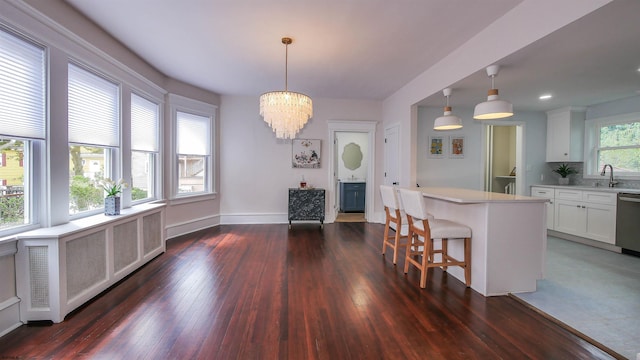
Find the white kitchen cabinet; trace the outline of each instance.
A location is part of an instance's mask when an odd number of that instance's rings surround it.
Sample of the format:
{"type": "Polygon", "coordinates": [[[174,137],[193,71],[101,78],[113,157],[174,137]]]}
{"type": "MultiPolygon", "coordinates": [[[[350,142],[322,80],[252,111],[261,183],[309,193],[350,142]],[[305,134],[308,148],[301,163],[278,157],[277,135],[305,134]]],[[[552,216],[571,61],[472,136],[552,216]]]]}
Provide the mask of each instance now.
{"type": "Polygon", "coordinates": [[[566,162],[583,161],[584,128],[585,124],[585,108],[569,107],[547,112],[547,135],[546,162],[566,162]]]}
{"type": "Polygon", "coordinates": [[[550,199],[546,204],[547,230],[554,230],[555,212],[554,195],[554,189],[550,188],[540,187],[531,187],[531,196],[536,197],[550,199]]]}
{"type": "Polygon", "coordinates": [[[593,191],[586,191],[567,189],[555,189],[555,215],[554,230],[611,244],[615,244],[616,197],[616,193],[609,193],[593,191]]]}

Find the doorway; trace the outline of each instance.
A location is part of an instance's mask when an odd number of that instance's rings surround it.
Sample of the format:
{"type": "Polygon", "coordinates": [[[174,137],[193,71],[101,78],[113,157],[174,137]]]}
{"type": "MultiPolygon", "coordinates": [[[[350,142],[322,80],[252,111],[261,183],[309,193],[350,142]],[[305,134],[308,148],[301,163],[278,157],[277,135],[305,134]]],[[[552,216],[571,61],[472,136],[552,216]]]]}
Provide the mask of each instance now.
{"type": "Polygon", "coordinates": [[[504,193],[509,194],[523,194],[524,190],[522,164],[524,164],[523,155],[523,144],[524,124],[520,123],[510,122],[506,124],[497,122],[499,123],[490,123],[485,125],[485,135],[484,139],[485,143],[484,180],[484,190],[488,192],[504,193]]]}
{"type": "Polygon", "coordinates": [[[333,193],[328,196],[329,201],[327,217],[327,221],[336,221],[337,216],[341,213],[341,207],[348,209],[342,213],[359,214],[359,221],[367,221],[373,213],[373,205],[374,195],[373,188],[375,168],[375,121],[329,121],[329,179],[330,188],[333,193]]]}

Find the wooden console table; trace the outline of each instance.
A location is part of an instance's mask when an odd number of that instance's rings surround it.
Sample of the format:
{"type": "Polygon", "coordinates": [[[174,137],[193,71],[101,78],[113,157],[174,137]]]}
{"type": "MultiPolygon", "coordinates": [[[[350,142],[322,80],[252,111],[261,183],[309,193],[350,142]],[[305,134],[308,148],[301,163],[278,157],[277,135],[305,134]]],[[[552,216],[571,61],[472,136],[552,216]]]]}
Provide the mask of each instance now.
{"type": "Polygon", "coordinates": [[[288,215],[289,229],[293,220],[319,220],[322,228],[325,216],[325,189],[307,189],[289,188],[288,215]]]}

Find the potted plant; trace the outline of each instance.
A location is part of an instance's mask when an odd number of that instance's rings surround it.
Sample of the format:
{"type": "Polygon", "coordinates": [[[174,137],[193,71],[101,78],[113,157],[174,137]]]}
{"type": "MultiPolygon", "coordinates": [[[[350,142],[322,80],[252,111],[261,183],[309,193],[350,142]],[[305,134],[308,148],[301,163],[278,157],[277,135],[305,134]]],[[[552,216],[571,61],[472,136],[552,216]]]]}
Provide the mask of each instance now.
{"type": "Polygon", "coordinates": [[[103,188],[106,194],[104,207],[105,215],[120,215],[120,199],[119,195],[123,190],[125,188],[129,185],[122,179],[116,182],[108,178],[105,178],[99,181],[99,185],[103,188]]]}
{"type": "Polygon", "coordinates": [[[576,170],[567,164],[565,163],[564,163],[560,165],[555,169],[553,171],[561,176],[559,179],[559,184],[563,185],[567,185],[569,183],[569,179],[568,176],[572,174],[576,174],[578,170],[576,170]]]}

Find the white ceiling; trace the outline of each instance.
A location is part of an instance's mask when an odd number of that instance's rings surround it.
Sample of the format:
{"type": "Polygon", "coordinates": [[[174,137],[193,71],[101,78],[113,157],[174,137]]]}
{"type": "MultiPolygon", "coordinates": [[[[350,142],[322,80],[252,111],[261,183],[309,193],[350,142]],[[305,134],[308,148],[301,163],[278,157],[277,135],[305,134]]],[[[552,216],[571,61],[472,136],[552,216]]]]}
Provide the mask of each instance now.
{"type": "MultiPolygon", "coordinates": [[[[315,97],[383,100],[522,1],[518,0],[471,1],[465,0],[395,0],[329,0],[317,1],[295,0],[65,0],[166,75],[220,94],[255,95],[284,88],[285,48],[280,39],[284,36],[292,37],[294,42],[289,48],[288,90],[302,92],[315,97]]],[[[640,0],[616,0],[610,4],[499,62],[503,69],[495,80],[502,98],[512,101],[516,110],[547,110],[569,105],[582,106],[637,95],[640,88],[640,21],[640,0]],[[545,102],[537,101],[537,95],[550,91],[555,98],[545,102]]],[[[484,99],[491,84],[483,68],[469,77],[453,85],[452,106],[470,107],[484,99]]],[[[424,100],[421,105],[442,106],[445,98],[439,92],[424,100]]]]}

